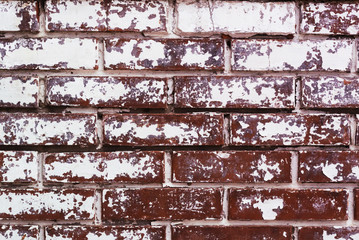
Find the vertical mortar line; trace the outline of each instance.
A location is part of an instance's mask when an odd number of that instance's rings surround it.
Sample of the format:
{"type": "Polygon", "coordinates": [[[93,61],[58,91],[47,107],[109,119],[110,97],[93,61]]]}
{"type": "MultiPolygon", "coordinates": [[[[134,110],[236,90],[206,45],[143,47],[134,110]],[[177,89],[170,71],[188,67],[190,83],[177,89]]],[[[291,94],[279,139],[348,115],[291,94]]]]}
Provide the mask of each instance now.
{"type": "Polygon", "coordinates": [[[223,201],[222,205],[223,207],[223,217],[222,221],[223,225],[228,225],[228,221],[229,207],[228,194],[229,190],[227,186],[224,186],[223,201]]]}
{"type": "Polygon", "coordinates": [[[172,240],[172,234],[171,227],[171,223],[169,223],[165,225],[166,227],[166,240],[172,240]]]}
{"type": "Polygon", "coordinates": [[[357,126],[356,117],[355,115],[351,115],[349,116],[350,132],[350,144],[349,146],[350,150],[356,150],[358,149],[356,145],[356,136],[357,126]]]}
{"type": "Polygon", "coordinates": [[[39,37],[45,37],[47,35],[46,28],[46,16],[45,9],[46,3],[45,1],[47,0],[38,0],[39,8],[39,34],[38,32],[39,37]]]}
{"type": "Polygon", "coordinates": [[[298,233],[299,227],[295,226],[292,226],[294,230],[293,233],[293,240],[298,240],[299,236],[298,238],[298,233]]]}
{"type": "Polygon", "coordinates": [[[104,71],[104,40],[103,38],[99,38],[97,39],[98,43],[98,71],[99,75],[106,73],[104,71]]]}
{"type": "Polygon", "coordinates": [[[353,41],[352,57],[351,72],[351,73],[355,74],[357,73],[357,69],[358,55],[357,51],[358,47],[357,39],[356,37],[353,41]]]}
{"type": "Polygon", "coordinates": [[[43,189],[44,187],[43,182],[44,184],[44,166],[46,155],[46,153],[40,152],[42,153],[38,153],[38,187],[39,189],[43,189]]]}
{"type": "Polygon", "coordinates": [[[347,226],[353,226],[354,216],[354,198],[354,187],[349,187],[347,188],[348,192],[348,207],[347,211],[348,215],[347,226]]]}
{"type": "Polygon", "coordinates": [[[298,77],[298,75],[295,79],[295,86],[294,84],[295,90],[295,108],[293,112],[300,113],[301,111],[301,105],[302,91],[301,93],[302,85],[302,77],[298,77]]]}
{"type": "Polygon", "coordinates": [[[104,132],[104,124],[103,119],[98,115],[101,114],[97,111],[96,121],[97,141],[98,141],[96,149],[98,150],[103,148],[104,132]]]}
{"type": "Polygon", "coordinates": [[[230,47],[232,43],[232,39],[231,38],[229,39],[223,39],[224,43],[224,74],[229,73],[231,72],[231,68],[232,52],[232,48],[230,47]],[[229,47],[227,43],[229,41],[229,47]]]}
{"type": "Polygon", "coordinates": [[[44,76],[39,77],[41,76],[38,77],[39,81],[38,96],[38,106],[41,107],[46,105],[46,77],[44,76]]]}
{"type": "Polygon", "coordinates": [[[95,192],[95,202],[94,206],[95,216],[95,225],[101,225],[102,223],[102,190],[100,189],[96,189],[95,192]]]}
{"type": "Polygon", "coordinates": [[[291,157],[291,174],[292,186],[296,188],[298,187],[298,179],[299,161],[299,155],[298,151],[291,151],[292,156],[291,157]]]}
{"type": "Polygon", "coordinates": [[[300,29],[301,19],[301,5],[300,3],[296,1],[295,4],[295,32],[293,40],[295,41],[299,41],[301,38],[300,31],[301,33],[300,29]]]}
{"type": "Polygon", "coordinates": [[[163,187],[168,187],[172,186],[172,157],[171,152],[167,151],[166,151],[164,155],[164,162],[165,160],[164,167],[164,180],[163,187]]]}
{"type": "Polygon", "coordinates": [[[228,114],[224,114],[223,131],[224,142],[224,146],[228,146],[230,143],[230,116],[232,115],[228,114]]]}
{"type": "Polygon", "coordinates": [[[176,12],[177,14],[176,5],[176,0],[168,0],[168,4],[167,21],[168,19],[166,26],[168,34],[168,37],[179,37],[177,33],[177,17],[176,12]]]}
{"type": "Polygon", "coordinates": [[[172,78],[168,78],[167,81],[167,107],[166,112],[173,112],[174,110],[175,93],[174,86],[174,79],[172,78]]]}
{"type": "Polygon", "coordinates": [[[39,227],[39,240],[45,240],[45,226],[43,225],[38,225],[39,227]]]}

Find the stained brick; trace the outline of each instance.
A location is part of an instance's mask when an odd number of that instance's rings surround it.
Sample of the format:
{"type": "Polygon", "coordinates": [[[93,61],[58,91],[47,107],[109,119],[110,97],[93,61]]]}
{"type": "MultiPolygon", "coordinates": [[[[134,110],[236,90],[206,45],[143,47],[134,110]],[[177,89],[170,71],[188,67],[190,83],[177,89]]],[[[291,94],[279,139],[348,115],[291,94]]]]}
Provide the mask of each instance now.
{"type": "Polygon", "coordinates": [[[67,153],[56,153],[50,154],[46,157],[44,165],[44,174],[46,182],[111,182],[149,183],[159,183],[163,182],[164,152],[144,152],[121,152],[67,153]]]}
{"type": "Polygon", "coordinates": [[[166,79],[161,78],[111,77],[50,77],[47,79],[46,90],[47,101],[49,105],[56,106],[76,106],[87,107],[91,106],[102,107],[146,108],[165,108],[167,100],[167,86],[166,79]]]}
{"type": "Polygon", "coordinates": [[[94,0],[51,0],[46,2],[46,30],[49,31],[99,31],[107,29],[106,22],[106,10],[102,1],[94,0]]]}
{"type": "Polygon", "coordinates": [[[201,77],[189,76],[187,77],[175,77],[175,106],[181,108],[294,108],[295,100],[295,79],[292,77],[201,77]]]}
{"type": "Polygon", "coordinates": [[[261,226],[174,226],[172,229],[172,240],[190,240],[194,239],[199,240],[219,240],[224,239],[241,240],[239,239],[252,240],[262,239],[271,240],[288,240],[292,239],[293,233],[293,229],[290,227],[285,227],[281,226],[277,227],[261,226]]]}
{"type": "Polygon", "coordinates": [[[322,226],[324,227],[303,227],[299,228],[298,236],[298,240],[303,240],[314,239],[318,240],[341,239],[351,239],[356,240],[359,236],[359,229],[354,227],[326,227],[322,226]]]}
{"type": "Polygon", "coordinates": [[[189,0],[178,2],[176,8],[178,15],[178,30],[183,33],[227,33],[231,34],[240,33],[259,33],[286,34],[295,33],[295,4],[290,2],[271,2],[227,1],[204,1],[206,0],[194,1],[189,0]]]}
{"type": "Polygon", "coordinates": [[[95,132],[96,134],[96,116],[91,114],[61,114],[41,113],[37,114],[33,113],[16,113],[12,114],[6,113],[2,113],[0,116],[0,129],[3,129],[0,133],[0,145],[94,145],[96,141],[95,132]]]}
{"type": "Polygon", "coordinates": [[[15,240],[19,239],[34,240],[38,240],[40,239],[39,228],[38,226],[22,225],[23,226],[17,225],[1,225],[0,228],[0,238],[3,239],[11,239],[15,240]]]}
{"type": "Polygon", "coordinates": [[[111,31],[151,32],[166,32],[167,16],[167,11],[168,3],[165,1],[150,0],[152,1],[110,1],[108,7],[108,30],[111,31]]]}
{"type": "Polygon", "coordinates": [[[305,33],[314,34],[348,34],[355,35],[359,33],[359,7],[358,3],[349,3],[336,2],[332,3],[304,3],[301,8],[302,16],[301,28],[301,32],[305,33]]]}
{"type": "Polygon", "coordinates": [[[39,15],[38,5],[37,1],[16,1],[0,0],[0,19],[2,19],[0,26],[0,31],[28,31],[35,32],[39,31],[39,24],[38,13],[39,15]]]}
{"type": "Polygon", "coordinates": [[[349,145],[350,143],[349,115],[330,114],[326,115],[310,115],[288,114],[231,114],[231,138],[232,145],[246,145],[250,146],[257,145],[349,145]]]}
{"type": "Polygon", "coordinates": [[[68,189],[66,190],[13,190],[8,189],[6,190],[0,190],[0,200],[1,204],[0,213],[0,219],[33,220],[79,220],[94,219],[94,198],[95,190],[83,190],[85,189],[73,190],[68,189]]]}
{"type": "Polygon", "coordinates": [[[0,182],[4,183],[19,182],[35,182],[37,178],[38,170],[37,156],[37,152],[26,151],[0,151],[0,182]]]}
{"type": "Polygon", "coordinates": [[[66,69],[98,69],[98,59],[97,40],[93,39],[65,38],[51,38],[47,39],[41,38],[39,39],[16,39],[12,40],[10,39],[0,40],[0,69],[33,69],[48,70],[55,69],[53,70],[66,69]]]}
{"type": "Polygon", "coordinates": [[[355,151],[299,151],[299,178],[301,182],[359,182],[359,152],[355,151]]]}
{"type": "Polygon", "coordinates": [[[359,189],[357,188],[355,189],[354,190],[354,218],[355,220],[359,220],[359,189]]]}
{"type": "Polygon", "coordinates": [[[126,219],[131,220],[170,220],[193,219],[220,219],[222,210],[222,190],[211,188],[162,188],[156,189],[152,188],[145,188],[141,189],[112,189],[104,190],[103,205],[103,218],[106,220],[122,220],[126,219]]]}
{"type": "Polygon", "coordinates": [[[160,146],[181,145],[185,146],[190,145],[220,145],[224,143],[223,132],[223,115],[217,114],[120,114],[104,115],[104,143],[108,145],[139,146],[160,146]]]}
{"type": "Polygon", "coordinates": [[[39,79],[34,77],[0,77],[0,107],[37,107],[38,105],[39,79]]]}
{"type": "Polygon", "coordinates": [[[196,39],[187,40],[185,39],[165,39],[161,40],[129,39],[107,39],[105,42],[105,50],[104,55],[105,65],[105,69],[111,69],[162,70],[223,70],[224,68],[224,48],[222,40],[196,39]]]}
{"type": "Polygon", "coordinates": [[[349,40],[305,40],[297,42],[290,40],[233,40],[232,43],[233,52],[232,57],[232,70],[257,71],[340,71],[349,72],[351,67],[352,61],[353,41],[349,40]]]}
{"type": "Polygon", "coordinates": [[[355,108],[359,107],[359,83],[358,79],[335,77],[303,77],[302,82],[302,103],[303,107],[308,108],[355,108]]]}
{"type": "Polygon", "coordinates": [[[270,182],[291,182],[290,169],[291,153],[286,151],[275,151],[270,152],[262,151],[223,151],[219,152],[195,151],[179,151],[173,153],[172,160],[173,182],[231,182],[235,183],[270,182]]]}
{"type": "Polygon", "coordinates": [[[99,239],[134,240],[146,239],[151,240],[158,240],[165,239],[166,234],[165,231],[165,227],[157,226],[107,226],[103,227],[95,226],[64,226],[56,225],[51,227],[46,227],[45,236],[46,240],[67,239],[99,239]]]}
{"type": "Polygon", "coordinates": [[[300,190],[286,189],[230,189],[229,198],[229,219],[234,220],[347,220],[347,199],[348,195],[346,190],[338,189],[325,190],[321,189],[300,190]]]}

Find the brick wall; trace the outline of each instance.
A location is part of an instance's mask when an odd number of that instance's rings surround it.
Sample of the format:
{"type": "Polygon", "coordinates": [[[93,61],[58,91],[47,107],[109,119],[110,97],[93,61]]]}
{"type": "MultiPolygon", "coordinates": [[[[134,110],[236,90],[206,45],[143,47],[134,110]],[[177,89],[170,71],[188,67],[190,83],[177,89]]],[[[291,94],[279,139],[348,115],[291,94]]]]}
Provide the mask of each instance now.
{"type": "Polygon", "coordinates": [[[359,239],[359,144],[358,123],[359,92],[358,63],[359,4],[355,2],[296,2],[181,0],[157,1],[61,0],[31,1],[0,0],[0,239],[32,240],[81,239],[222,240],[242,239],[305,240],[359,239]]]}

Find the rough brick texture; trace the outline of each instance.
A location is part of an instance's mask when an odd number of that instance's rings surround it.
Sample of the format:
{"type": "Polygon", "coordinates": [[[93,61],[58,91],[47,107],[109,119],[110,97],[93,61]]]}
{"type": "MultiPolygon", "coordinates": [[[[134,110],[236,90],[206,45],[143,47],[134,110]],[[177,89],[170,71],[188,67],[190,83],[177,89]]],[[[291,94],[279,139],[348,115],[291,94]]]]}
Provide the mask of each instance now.
{"type": "Polygon", "coordinates": [[[0,239],[23,240],[239,240],[359,240],[359,88],[359,1],[274,0],[0,0],[0,239]]]}
{"type": "Polygon", "coordinates": [[[231,189],[229,195],[229,219],[246,220],[323,220],[328,219],[343,220],[347,219],[347,192],[341,189],[335,190],[302,190],[280,189],[231,189]]]}
{"type": "Polygon", "coordinates": [[[195,188],[191,189],[187,188],[167,188],[155,189],[145,188],[143,189],[124,189],[104,190],[103,208],[103,218],[107,220],[119,220],[123,219],[134,220],[170,220],[193,219],[220,219],[222,210],[222,189],[206,188],[195,188]]]}

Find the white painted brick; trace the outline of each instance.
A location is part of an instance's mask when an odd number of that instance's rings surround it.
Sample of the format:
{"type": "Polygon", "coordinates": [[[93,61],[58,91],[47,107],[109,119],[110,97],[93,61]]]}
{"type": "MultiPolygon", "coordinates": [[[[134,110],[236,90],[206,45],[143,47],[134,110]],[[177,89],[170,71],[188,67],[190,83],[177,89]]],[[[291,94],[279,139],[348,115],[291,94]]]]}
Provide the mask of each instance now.
{"type": "Polygon", "coordinates": [[[38,98],[38,90],[39,92],[38,85],[38,78],[28,77],[0,77],[0,107],[36,107],[38,104],[37,100],[38,98]]]}

